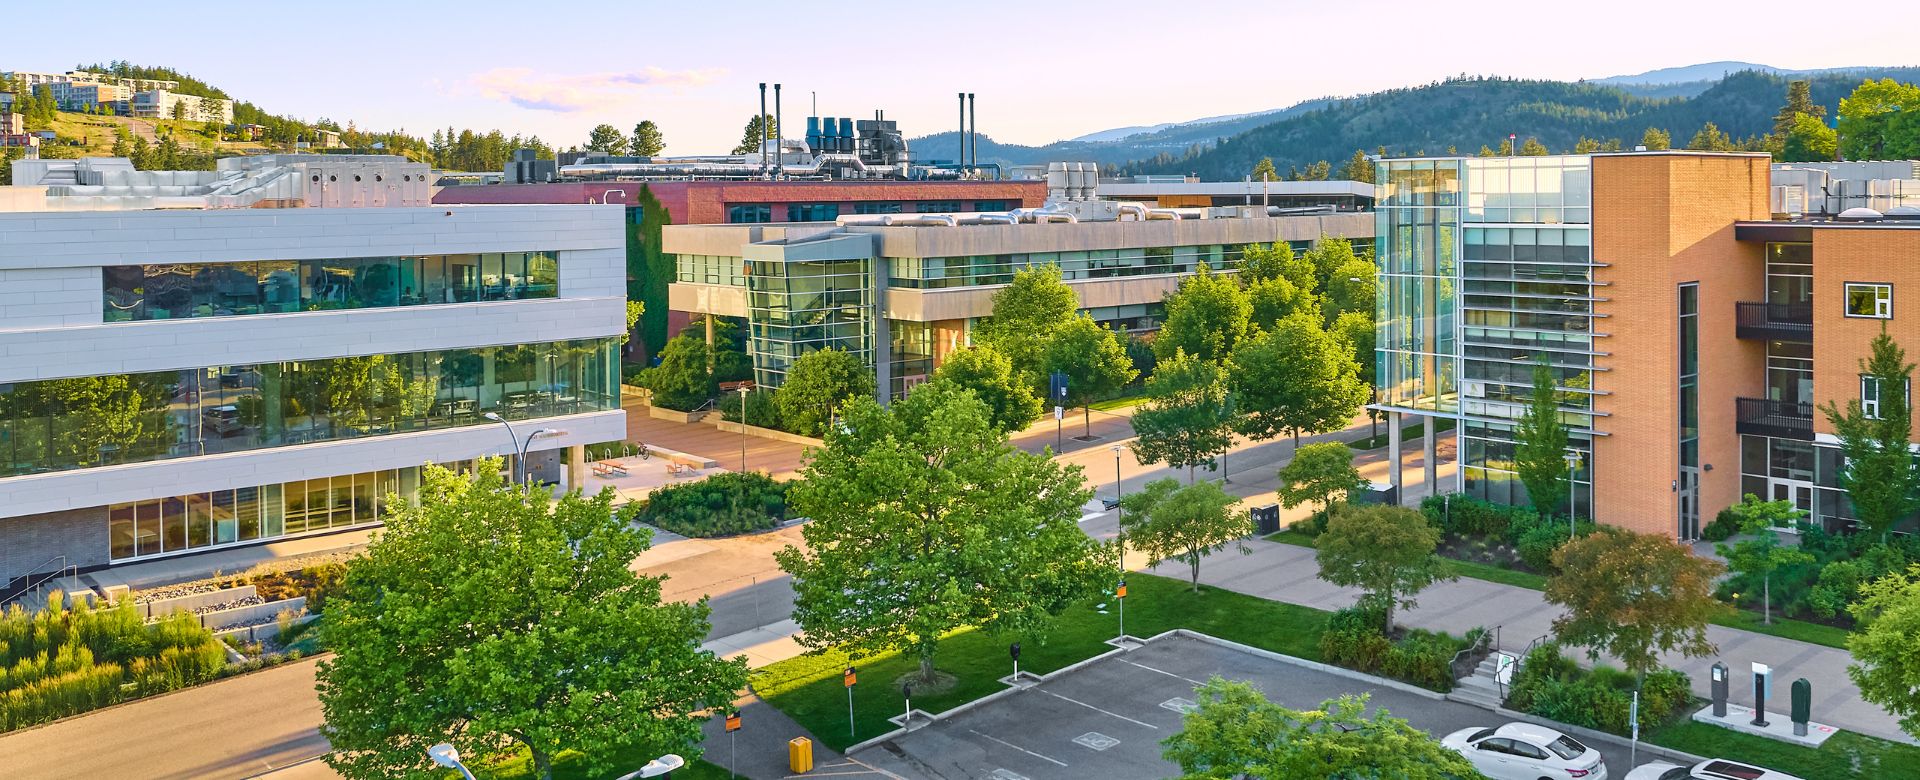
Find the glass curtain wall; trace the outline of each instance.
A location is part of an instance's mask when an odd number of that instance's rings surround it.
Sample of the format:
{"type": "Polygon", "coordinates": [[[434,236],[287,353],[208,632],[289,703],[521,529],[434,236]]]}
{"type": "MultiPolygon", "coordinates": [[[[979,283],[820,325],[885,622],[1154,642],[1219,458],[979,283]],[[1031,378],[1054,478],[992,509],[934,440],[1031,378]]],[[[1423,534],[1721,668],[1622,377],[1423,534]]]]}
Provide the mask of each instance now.
{"type": "Polygon", "coordinates": [[[848,351],[867,365],[874,364],[873,325],[874,295],[871,258],[779,261],[747,260],[749,347],[757,385],[780,387],[791,362],[805,353],[829,347],[848,351]]]}
{"type": "Polygon", "coordinates": [[[1186,246],[923,258],[897,257],[885,258],[891,287],[931,289],[1010,283],[1016,272],[1035,266],[1054,265],[1059,267],[1065,281],[1150,275],[1194,273],[1198,264],[1204,263],[1216,272],[1233,272],[1239,264],[1243,250],[1239,245],[1195,245],[1186,246]]]}
{"type": "Polygon", "coordinates": [[[1377,168],[1383,196],[1375,217],[1380,281],[1376,321],[1376,371],[1382,405],[1451,415],[1458,412],[1456,318],[1459,283],[1458,251],[1464,160],[1385,160],[1377,168]]]}
{"type": "Polygon", "coordinates": [[[553,298],[558,294],[558,262],[553,252],[523,252],[332,259],[112,266],[103,268],[103,317],[106,322],[137,321],[489,301],[553,298]]]}
{"type": "Polygon", "coordinates": [[[194,456],[488,423],[482,416],[491,411],[511,420],[619,409],[617,339],[610,338],[387,355],[221,366],[173,371],[22,382],[0,385],[0,477],[194,456]]]}

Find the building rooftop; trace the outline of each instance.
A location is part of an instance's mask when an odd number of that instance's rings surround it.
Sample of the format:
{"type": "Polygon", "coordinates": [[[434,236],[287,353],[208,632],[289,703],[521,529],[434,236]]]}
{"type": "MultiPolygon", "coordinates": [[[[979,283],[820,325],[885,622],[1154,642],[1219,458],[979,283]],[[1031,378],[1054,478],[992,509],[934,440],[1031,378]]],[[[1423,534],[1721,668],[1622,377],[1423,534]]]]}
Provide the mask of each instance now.
{"type": "Polygon", "coordinates": [[[113,211],[118,210],[421,206],[431,205],[430,167],[391,155],[292,155],[221,158],[213,171],[139,171],[127,158],[25,159],[12,162],[13,186],[0,188],[0,211],[113,211]]]}

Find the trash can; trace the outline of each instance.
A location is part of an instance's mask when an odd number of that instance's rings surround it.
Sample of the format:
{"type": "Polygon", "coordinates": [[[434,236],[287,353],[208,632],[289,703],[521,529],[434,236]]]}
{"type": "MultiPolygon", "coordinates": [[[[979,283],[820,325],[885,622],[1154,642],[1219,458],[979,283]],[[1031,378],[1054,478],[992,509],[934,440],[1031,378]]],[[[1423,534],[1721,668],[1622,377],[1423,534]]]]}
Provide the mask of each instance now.
{"type": "Polygon", "coordinates": [[[804,737],[797,737],[789,740],[789,768],[792,773],[799,774],[808,772],[813,769],[814,764],[811,739],[804,737]]]}
{"type": "Polygon", "coordinates": [[[1350,503],[1358,505],[1380,504],[1389,505],[1397,505],[1399,497],[1398,492],[1390,483],[1374,482],[1369,482],[1366,487],[1359,491],[1355,491],[1348,496],[1350,503]]]}
{"type": "Polygon", "coordinates": [[[1263,536],[1275,533],[1280,531],[1279,505],[1275,504],[1253,507],[1250,512],[1255,525],[1256,534],[1263,536]]]}

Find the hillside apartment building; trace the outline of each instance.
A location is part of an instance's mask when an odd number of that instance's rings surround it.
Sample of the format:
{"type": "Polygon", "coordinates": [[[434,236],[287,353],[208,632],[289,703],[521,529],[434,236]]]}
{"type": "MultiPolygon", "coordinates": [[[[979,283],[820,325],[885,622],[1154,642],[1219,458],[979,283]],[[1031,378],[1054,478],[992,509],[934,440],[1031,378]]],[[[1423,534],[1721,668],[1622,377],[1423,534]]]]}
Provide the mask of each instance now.
{"type": "Polygon", "coordinates": [[[1827,402],[1876,404],[1880,389],[1861,379],[1860,361],[1882,328],[1910,349],[1920,348],[1920,317],[1902,301],[1920,292],[1920,185],[1911,172],[1889,179],[1869,165],[1770,166],[1767,155],[1668,151],[1544,157],[1394,159],[1379,162],[1379,408],[1393,414],[1457,420],[1460,491],[1504,503],[1524,503],[1525,491],[1512,470],[1514,425],[1529,399],[1536,360],[1549,362],[1577,458],[1574,507],[1579,517],[1683,539],[1697,539],[1703,521],[1747,494],[1792,501],[1827,529],[1845,528],[1852,514],[1837,479],[1842,459],[1831,427],[1816,409],[1827,402]]]}
{"type": "Polygon", "coordinates": [[[172,118],[179,110],[188,121],[232,123],[234,101],[180,94],[178,81],[171,80],[121,78],[98,72],[72,71],[61,73],[12,72],[0,73],[0,85],[23,83],[30,95],[40,86],[47,86],[61,111],[87,111],[105,107],[121,115],[148,118],[172,118]]]}
{"type": "Polygon", "coordinates": [[[539,480],[578,484],[581,445],[625,438],[616,355],[624,320],[623,234],[620,210],[582,205],[431,206],[427,167],[390,156],[292,155],[222,159],[214,172],[137,172],[123,159],[15,161],[13,186],[0,189],[0,586],[68,566],[84,570],[374,525],[389,512],[388,495],[412,496],[424,462],[451,464],[528,449],[528,463],[510,466],[539,480]]]}

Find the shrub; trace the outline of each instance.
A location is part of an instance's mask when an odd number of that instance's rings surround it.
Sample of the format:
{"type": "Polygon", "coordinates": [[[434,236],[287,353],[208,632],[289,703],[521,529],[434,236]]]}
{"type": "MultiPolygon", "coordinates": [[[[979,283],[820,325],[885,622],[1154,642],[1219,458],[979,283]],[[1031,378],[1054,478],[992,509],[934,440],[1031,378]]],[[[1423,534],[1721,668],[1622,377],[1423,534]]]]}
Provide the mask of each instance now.
{"type": "MultiPolygon", "coordinates": [[[[1532,570],[1543,573],[1553,573],[1552,554],[1569,540],[1569,525],[1561,520],[1529,514],[1516,520],[1515,548],[1523,563],[1532,570]]],[[[1592,522],[1579,521],[1573,531],[1577,536],[1584,536],[1596,530],[1592,522]]]]}
{"type": "MultiPolygon", "coordinates": [[[[1628,673],[1602,665],[1587,673],[1563,655],[1558,644],[1545,644],[1528,653],[1515,676],[1506,703],[1507,707],[1565,723],[1624,735],[1629,733],[1634,677],[1628,673]]],[[[1642,729],[1668,721],[1686,709],[1692,700],[1689,678],[1684,673],[1668,669],[1649,673],[1641,686],[1642,729]]]]}
{"type": "Polygon", "coordinates": [[[1740,521],[1733,511],[1731,506],[1719,511],[1713,521],[1700,530],[1703,539],[1715,542],[1724,542],[1739,531],[1740,521]]]}
{"type": "Polygon", "coordinates": [[[61,606],[28,615],[17,603],[0,617],[0,732],[38,724],[134,698],[193,685],[214,678],[226,664],[226,647],[190,615],[180,614],[153,624],[144,624],[129,601],[97,609],[87,601],[68,608],[59,593],[48,601],[61,606]]]}
{"type": "Polygon", "coordinates": [[[1451,690],[1455,681],[1450,667],[1453,657],[1472,643],[1470,639],[1463,640],[1444,633],[1414,630],[1396,643],[1383,633],[1385,621],[1384,611],[1370,605],[1337,610],[1329,619],[1327,628],[1320,638],[1321,655],[1326,662],[1369,673],[1376,673],[1443,692],[1451,690]]]}
{"type": "MultiPolygon", "coordinates": [[[[757,427],[781,430],[787,430],[780,416],[777,398],[777,390],[769,389],[758,389],[748,393],[746,406],[747,424],[757,427]]],[[[741,421],[741,405],[739,393],[724,393],[719,405],[724,420],[735,422],[741,421]]]]}
{"type": "Polygon", "coordinates": [[[1458,493],[1441,496],[1430,496],[1422,501],[1421,510],[1431,523],[1449,533],[1460,536],[1491,536],[1512,537],[1515,524],[1528,524],[1535,515],[1529,508],[1500,505],[1458,493]]]}
{"type": "Polygon", "coordinates": [[[774,528],[786,519],[787,483],[778,482],[762,473],[729,473],[714,474],[703,481],[666,486],[653,491],[634,514],[633,519],[683,536],[704,537],[730,535],[774,528]]]}

